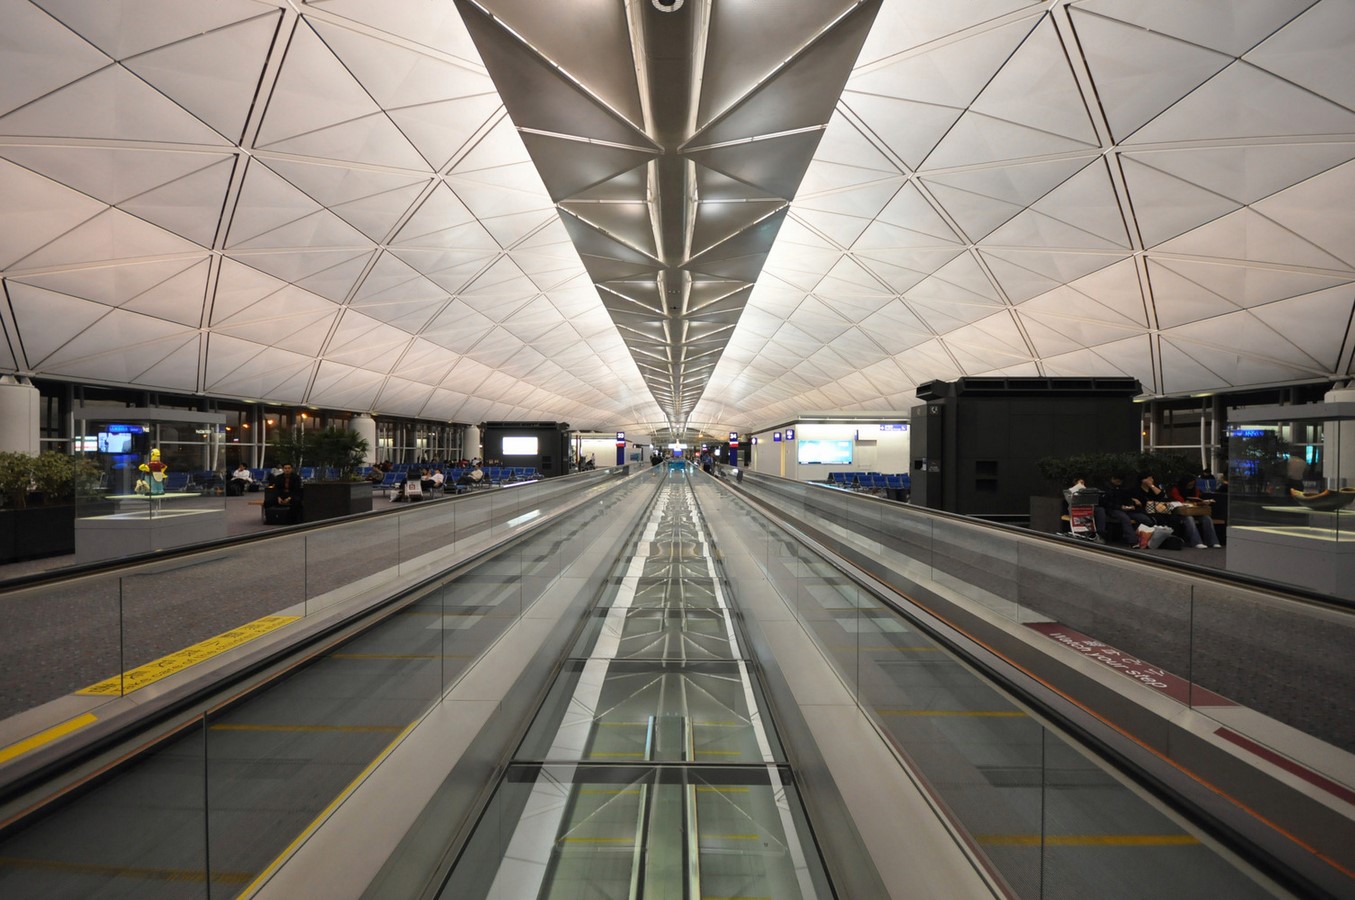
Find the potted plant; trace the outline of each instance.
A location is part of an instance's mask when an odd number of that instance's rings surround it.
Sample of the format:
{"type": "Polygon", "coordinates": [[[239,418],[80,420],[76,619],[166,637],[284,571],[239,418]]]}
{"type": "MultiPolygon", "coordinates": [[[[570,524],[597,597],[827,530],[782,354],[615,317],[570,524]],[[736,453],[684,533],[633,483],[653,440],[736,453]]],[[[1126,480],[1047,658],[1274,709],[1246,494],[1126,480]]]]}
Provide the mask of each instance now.
{"type": "Polygon", "coordinates": [[[0,562],[74,553],[75,496],[78,490],[89,490],[96,484],[100,473],[92,460],[47,450],[37,456],[11,452],[0,453],[0,491],[4,504],[0,512],[0,562]]]}

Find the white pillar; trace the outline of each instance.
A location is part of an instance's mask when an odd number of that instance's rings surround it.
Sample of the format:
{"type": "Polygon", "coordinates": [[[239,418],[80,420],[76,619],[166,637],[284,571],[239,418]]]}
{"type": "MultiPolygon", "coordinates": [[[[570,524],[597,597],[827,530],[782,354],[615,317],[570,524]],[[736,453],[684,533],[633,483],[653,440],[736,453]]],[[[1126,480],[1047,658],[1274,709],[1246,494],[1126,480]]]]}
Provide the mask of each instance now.
{"type": "Polygon", "coordinates": [[[484,458],[481,449],[481,432],[478,426],[469,425],[465,427],[462,455],[465,459],[484,458]]]}
{"type": "Polygon", "coordinates": [[[368,449],[364,457],[364,465],[371,465],[376,458],[377,450],[377,432],[375,420],[366,414],[362,414],[353,417],[350,421],[350,429],[367,441],[368,449]]]}
{"type": "Polygon", "coordinates": [[[38,455],[40,448],[40,392],[32,384],[9,375],[0,376],[0,451],[17,452],[38,455]]]}
{"type": "MultiPolygon", "coordinates": [[[[1333,489],[1355,485],[1355,421],[1329,421],[1324,423],[1323,438],[1323,471],[1325,486],[1333,489]]],[[[1324,397],[1324,401],[1330,403],[1344,402],[1349,403],[1355,402],[1355,388],[1346,387],[1331,389],[1324,397]]]]}

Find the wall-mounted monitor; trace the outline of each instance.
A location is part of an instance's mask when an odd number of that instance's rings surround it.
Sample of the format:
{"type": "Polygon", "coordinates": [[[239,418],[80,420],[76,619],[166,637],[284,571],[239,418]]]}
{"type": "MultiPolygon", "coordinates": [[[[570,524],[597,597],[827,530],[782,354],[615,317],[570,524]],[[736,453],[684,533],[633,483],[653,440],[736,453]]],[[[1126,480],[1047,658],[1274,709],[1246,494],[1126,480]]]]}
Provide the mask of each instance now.
{"type": "Polygon", "coordinates": [[[797,463],[802,464],[850,465],[853,460],[853,440],[828,440],[802,439],[797,442],[797,463]]]}
{"type": "Polygon", "coordinates": [[[502,447],[501,452],[503,457],[516,456],[537,456],[539,452],[539,440],[537,436],[503,436],[502,441],[502,447]]]}
{"type": "Polygon", "coordinates": [[[126,454],[132,452],[132,437],[131,433],[113,432],[99,432],[97,436],[97,450],[102,453],[113,454],[126,454]]]}

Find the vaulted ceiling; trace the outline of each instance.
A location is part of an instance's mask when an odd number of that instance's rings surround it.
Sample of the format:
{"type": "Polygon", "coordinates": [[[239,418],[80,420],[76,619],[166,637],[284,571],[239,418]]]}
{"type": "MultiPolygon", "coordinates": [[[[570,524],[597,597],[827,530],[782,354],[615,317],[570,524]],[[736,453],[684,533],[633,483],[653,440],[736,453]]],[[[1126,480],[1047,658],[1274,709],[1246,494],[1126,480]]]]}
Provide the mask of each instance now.
{"type": "Polygon", "coordinates": [[[1157,395],[1347,377],[1355,350],[1355,0],[864,0],[595,0],[563,4],[533,0],[0,0],[0,371],[457,421],[556,419],[586,428],[739,430],[811,409],[908,409],[918,382],[970,375],[1132,375],[1157,395]]]}

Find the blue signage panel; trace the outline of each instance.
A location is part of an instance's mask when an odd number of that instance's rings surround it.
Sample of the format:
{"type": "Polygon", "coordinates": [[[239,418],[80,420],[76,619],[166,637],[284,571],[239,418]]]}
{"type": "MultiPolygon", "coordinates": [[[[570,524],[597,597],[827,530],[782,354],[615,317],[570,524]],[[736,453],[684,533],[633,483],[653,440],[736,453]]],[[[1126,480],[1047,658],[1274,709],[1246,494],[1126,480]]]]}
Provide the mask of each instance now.
{"type": "Polygon", "coordinates": [[[795,430],[792,428],[785,430],[785,440],[790,441],[795,439],[795,430]]]}
{"type": "Polygon", "coordinates": [[[773,441],[778,442],[782,441],[782,433],[778,431],[773,432],[773,441]]]}

